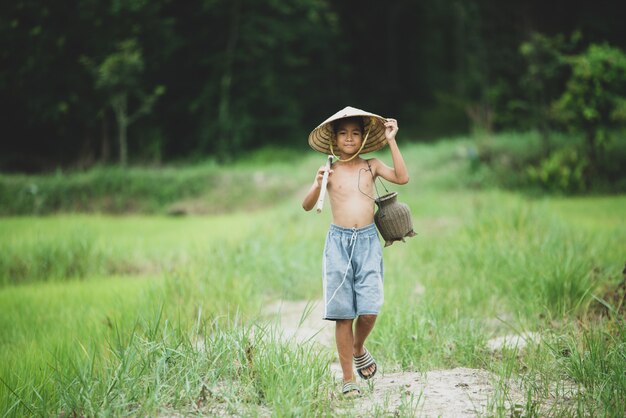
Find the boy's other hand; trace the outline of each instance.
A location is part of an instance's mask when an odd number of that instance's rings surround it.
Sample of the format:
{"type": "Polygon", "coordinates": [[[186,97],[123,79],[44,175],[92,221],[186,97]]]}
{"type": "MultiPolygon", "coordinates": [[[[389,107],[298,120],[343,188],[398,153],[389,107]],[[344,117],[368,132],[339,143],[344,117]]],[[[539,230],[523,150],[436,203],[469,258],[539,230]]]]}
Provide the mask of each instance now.
{"type": "MultiPolygon", "coordinates": [[[[321,187],[324,174],[328,169],[326,166],[321,166],[318,170],[315,181],[318,187],[321,187]]],[[[333,171],[331,168],[329,171],[329,175],[333,173],[333,171]]]]}
{"type": "Polygon", "coordinates": [[[387,141],[395,140],[396,133],[399,131],[397,120],[391,118],[387,118],[385,124],[384,124],[386,128],[385,135],[387,141]]]}

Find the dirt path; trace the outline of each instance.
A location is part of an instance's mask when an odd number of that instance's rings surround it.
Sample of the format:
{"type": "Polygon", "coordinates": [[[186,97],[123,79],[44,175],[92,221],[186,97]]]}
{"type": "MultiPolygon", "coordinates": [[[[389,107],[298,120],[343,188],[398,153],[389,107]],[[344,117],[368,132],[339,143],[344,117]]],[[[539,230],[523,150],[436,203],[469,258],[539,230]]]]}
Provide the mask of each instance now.
{"type": "MultiPolygon", "coordinates": [[[[364,395],[353,405],[340,405],[338,412],[349,412],[342,409],[349,408],[365,412],[358,416],[383,415],[411,415],[423,417],[470,417],[481,416],[488,412],[489,402],[493,402],[494,388],[493,383],[496,379],[491,373],[485,370],[464,368],[457,368],[449,370],[434,370],[423,373],[410,372],[386,373],[382,364],[379,372],[371,382],[360,382],[364,395]]],[[[309,302],[299,301],[281,301],[267,307],[266,314],[274,316],[279,323],[285,338],[293,338],[300,342],[312,341],[334,352],[334,327],[332,323],[322,320],[322,301],[309,302]]],[[[513,400],[513,404],[523,404],[523,395],[509,387],[509,397],[513,400]]],[[[337,380],[341,380],[341,370],[337,362],[330,367],[337,380]]],[[[498,344],[514,341],[519,342],[513,338],[494,341],[494,349],[498,349],[498,344]]],[[[511,405],[505,405],[507,411],[511,412],[511,405]]]]}

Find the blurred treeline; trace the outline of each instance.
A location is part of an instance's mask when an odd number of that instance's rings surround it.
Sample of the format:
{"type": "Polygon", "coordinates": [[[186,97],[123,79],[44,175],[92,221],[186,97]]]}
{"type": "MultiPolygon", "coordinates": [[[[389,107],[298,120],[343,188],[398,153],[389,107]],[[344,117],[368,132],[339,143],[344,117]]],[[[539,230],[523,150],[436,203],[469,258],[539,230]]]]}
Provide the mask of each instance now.
{"type": "MultiPolygon", "coordinates": [[[[155,162],[212,158],[224,161],[264,145],[306,147],[306,134],[322,120],[347,104],[399,119],[406,137],[423,140],[449,135],[506,130],[537,131],[547,139],[552,131],[572,128],[585,144],[583,167],[587,171],[601,165],[599,151],[626,118],[623,52],[626,47],[626,19],[618,1],[457,0],[383,1],[277,0],[260,1],[244,0],[148,0],[105,1],[81,0],[58,2],[16,0],[2,2],[0,13],[0,109],[1,121],[0,170],[29,172],[61,167],[88,167],[98,163],[155,162]]],[[[569,154],[550,158],[570,160],[569,154]]]]}

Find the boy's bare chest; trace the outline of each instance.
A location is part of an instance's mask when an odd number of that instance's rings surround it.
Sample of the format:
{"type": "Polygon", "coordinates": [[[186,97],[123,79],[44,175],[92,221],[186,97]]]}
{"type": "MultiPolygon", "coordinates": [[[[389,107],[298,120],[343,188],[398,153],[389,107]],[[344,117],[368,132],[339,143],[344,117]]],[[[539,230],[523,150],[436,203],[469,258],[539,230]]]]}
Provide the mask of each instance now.
{"type": "Polygon", "coordinates": [[[342,167],[334,169],[331,181],[329,183],[329,190],[339,194],[348,194],[364,192],[369,194],[372,188],[372,177],[371,172],[368,168],[358,167],[342,167]]]}

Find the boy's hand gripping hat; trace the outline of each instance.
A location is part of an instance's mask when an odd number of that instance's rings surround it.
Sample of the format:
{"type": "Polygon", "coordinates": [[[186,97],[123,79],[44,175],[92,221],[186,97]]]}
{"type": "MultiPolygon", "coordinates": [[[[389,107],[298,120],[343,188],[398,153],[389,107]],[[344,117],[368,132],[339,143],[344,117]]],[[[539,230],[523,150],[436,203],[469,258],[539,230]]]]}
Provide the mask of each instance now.
{"type": "Polygon", "coordinates": [[[361,154],[375,151],[384,147],[387,143],[385,135],[385,124],[386,120],[380,116],[363,110],[348,106],[331,116],[323,122],[310,133],[308,140],[309,145],[315,150],[326,155],[334,155],[331,143],[333,139],[333,131],[332,122],[343,118],[360,116],[363,117],[364,125],[364,141],[362,150],[360,152],[361,154]]]}

